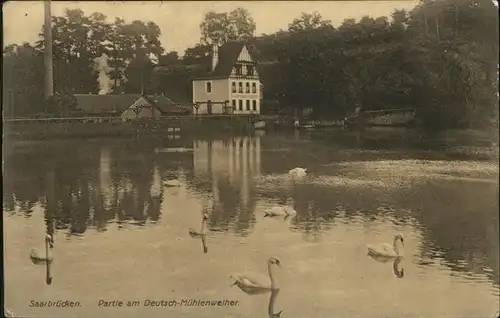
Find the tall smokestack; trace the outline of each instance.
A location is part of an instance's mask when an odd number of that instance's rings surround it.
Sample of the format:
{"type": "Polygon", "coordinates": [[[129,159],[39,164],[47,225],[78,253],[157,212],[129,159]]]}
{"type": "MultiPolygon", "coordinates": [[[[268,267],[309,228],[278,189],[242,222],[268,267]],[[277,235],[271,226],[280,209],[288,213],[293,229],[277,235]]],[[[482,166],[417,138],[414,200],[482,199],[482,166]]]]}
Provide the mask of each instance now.
{"type": "Polygon", "coordinates": [[[219,61],[218,50],[218,46],[217,42],[216,42],[212,44],[212,71],[214,71],[219,61]]]}
{"type": "Polygon", "coordinates": [[[45,44],[44,55],[45,77],[45,95],[46,99],[53,95],[53,63],[52,42],[51,15],[51,6],[50,1],[44,1],[44,34],[45,44]]]}

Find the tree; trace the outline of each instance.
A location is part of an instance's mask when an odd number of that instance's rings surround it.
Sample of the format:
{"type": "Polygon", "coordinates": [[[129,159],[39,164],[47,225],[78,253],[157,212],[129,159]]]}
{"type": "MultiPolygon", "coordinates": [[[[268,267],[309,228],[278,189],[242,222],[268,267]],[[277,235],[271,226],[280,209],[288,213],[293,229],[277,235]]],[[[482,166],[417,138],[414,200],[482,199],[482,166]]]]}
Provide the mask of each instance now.
{"type": "Polygon", "coordinates": [[[239,7],[229,13],[229,19],[230,25],[232,29],[233,39],[238,40],[247,40],[253,37],[256,27],[255,21],[253,19],[250,14],[246,9],[239,7]]]}
{"type": "Polygon", "coordinates": [[[162,66],[171,65],[176,65],[179,61],[179,59],[178,52],[174,51],[170,52],[169,52],[165,55],[160,56],[159,61],[159,65],[164,65],[162,66]]]}
{"type": "Polygon", "coordinates": [[[211,51],[211,49],[210,45],[204,45],[198,44],[194,46],[194,47],[186,49],[184,53],[183,59],[183,63],[187,65],[196,63],[198,61],[204,57],[207,57],[211,51]]]}
{"type": "Polygon", "coordinates": [[[106,48],[107,62],[109,69],[107,74],[112,81],[112,90],[115,90],[125,82],[125,77],[124,73],[128,60],[131,59],[130,48],[127,44],[126,37],[124,30],[125,20],[116,17],[114,23],[111,25],[111,29],[107,36],[106,48]]]}
{"type": "Polygon", "coordinates": [[[127,81],[125,84],[124,91],[127,93],[132,93],[136,94],[147,93],[152,90],[150,79],[151,73],[155,65],[151,62],[150,58],[143,53],[135,57],[127,66],[125,70],[125,76],[127,77],[127,81]]]}
{"type": "Polygon", "coordinates": [[[288,27],[289,32],[298,32],[306,30],[309,30],[317,28],[331,25],[331,20],[323,20],[320,14],[316,11],[315,11],[311,13],[305,13],[303,12],[299,18],[294,19],[292,23],[288,27]]]}
{"type": "Polygon", "coordinates": [[[43,58],[39,52],[27,42],[21,45],[10,45],[5,48],[3,54],[3,102],[4,116],[9,117],[24,116],[36,113],[40,113],[44,111],[44,104],[39,102],[44,100],[43,92],[44,72],[43,58]]]}
{"type": "Polygon", "coordinates": [[[230,12],[218,13],[213,11],[207,12],[203,20],[199,25],[201,33],[201,44],[208,44],[217,43],[221,45],[230,40],[247,40],[253,37],[256,28],[256,24],[248,11],[243,8],[238,8],[230,12]]]}
{"type": "Polygon", "coordinates": [[[113,91],[116,91],[118,86],[125,85],[124,90],[128,92],[140,93],[145,89],[147,90],[149,74],[153,66],[152,60],[159,61],[160,57],[164,50],[159,39],[161,32],[160,27],[153,22],[145,22],[136,20],[129,24],[125,24],[123,20],[116,18],[110,34],[108,49],[108,64],[110,67],[109,77],[114,81],[113,91]]]}
{"type": "MultiPolygon", "coordinates": [[[[94,13],[89,17],[85,16],[83,11],[79,9],[72,10],[66,9],[63,17],[52,17],[53,57],[54,55],[54,86],[55,92],[96,93],[99,91],[99,84],[98,80],[99,72],[96,66],[95,59],[103,55],[106,51],[102,42],[109,29],[105,21],[105,16],[98,13],[94,13]],[[78,73],[78,77],[73,75],[78,73]]],[[[44,51],[44,33],[40,33],[41,40],[36,43],[37,50],[44,51]]]]}

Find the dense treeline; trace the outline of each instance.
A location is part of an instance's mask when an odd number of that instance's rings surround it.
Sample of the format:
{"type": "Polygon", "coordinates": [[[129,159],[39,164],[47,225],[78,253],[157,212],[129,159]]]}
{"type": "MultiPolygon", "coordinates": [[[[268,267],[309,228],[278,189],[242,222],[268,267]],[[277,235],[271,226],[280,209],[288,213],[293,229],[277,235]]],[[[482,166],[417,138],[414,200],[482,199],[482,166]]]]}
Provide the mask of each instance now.
{"type": "MultiPolygon", "coordinates": [[[[201,35],[200,44],[186,50],[181,59],[178,52],[165,53],[159,42],[160,29],[156,24],[137,21],[127,24],[118,18],[113,24],[106,23],[104,15],[96,13],[87,18],[80,10],[67,10],[65,17],[53,17],[56,92],[86,93],[99,91],[95,60],[104,55],[107,61],[105,70],[111,81],[111,92],[163,91],[179,101],[190,100],[190,79],[202,70],[209,58],[210,44],[216,42],[220,44],[230,40],[247,40],[258,62],[266,101],[278,101],[281,107],[311,107],[315,116],[343,116],[352,112],[358,107],[365,110],[410,107],[417,107],[417,113],[423,124],[433,128],[470,127],[498,120],[498,8],[489,0],[440,0],[435,1],[423,1],[411,11],[395,10],[390,17],[364,17],[357,21],[347,18],[337,29],[315,12],[311,14],[304,13],[289,24],[288,30],[254,37],[255,23],[247,11],[240,8],[228,13],[208,12],[200,25],[201,35]]],[[[39,55],[44,46],[42,41],[34,47],[27,45],[7,47],[4,54],[7,85],[16,95],[16,115],[32,113],[37,106],[31,101],[40,101],[40,78],[43,74],[43,61],[39,55]],[[9,77],[9,70],[16,71],[9,77]]]]}
{"type": "Polygon", "coordinates": [[[96,12],[87,17],[81,9],[66,10],[63,17],[52,17],[54,84],[55,100],[45,105],[43,95],[44,69],[43,65],[44,33],[40,32],[40,40],[33,46],[26,43],[19,45],[10,45],[5,48],[3,54],[4,76],[4,89],[3,102],[5,106],[5,115],[23,116],[44,112],[61,113],[73,111],[76,106],[71,94],[95,94],[102,90],[109,92],[141,92],[150,72],[154,66],[154,61],[158,59],[164,51],[159,40],[161,33],[160,27],[153,22],[134,21],[128,24],[123,20],[116,17],[113,23],[108,23],[105,15],[96,12]],[[110,87],[100,87],[99,78],[103,72],[110,80],[110,87]]]}

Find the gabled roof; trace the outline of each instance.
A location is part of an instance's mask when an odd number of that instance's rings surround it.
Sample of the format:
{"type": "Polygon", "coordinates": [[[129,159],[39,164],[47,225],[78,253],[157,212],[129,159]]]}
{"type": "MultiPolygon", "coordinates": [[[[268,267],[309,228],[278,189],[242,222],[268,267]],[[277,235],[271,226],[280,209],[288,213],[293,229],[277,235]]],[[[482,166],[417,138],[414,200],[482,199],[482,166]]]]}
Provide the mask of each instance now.
{"type": "Polygon", "coordinates": [[[188,109],[176,103],[166,96],[162,95],[146,95],[148,96],[144,96],[151,104],[160,109],[162,113],[183,113],[187,111],[188,109]]]}
{"type": "MultiPolygon", "coordinates": [[[[88,113],[98,113],[115,112],[120,113],[131,107],[136,100],[141,97],[141,94],[124,94],[102,95],[98,95],[74,94],[77,101],[77,108],[88,113]]],[[[158,95],[142,95],[151,105],[159,109],[163,113],[178,113],[185,112],[185,109],[181,107],[166,96],[158,95]]]]}
{"type": "Polygon", "coordinates": [[[219,60],[216,67],[214,71],[211,71],[211,53],[210,58],[203,61],[205,65],[203,66],[206,71],[203,75],[194,78],[194,80],[203,79],[208,79],[227,78],[230,76],[232,69],[235,64],[240,53],[245,45],[245,43],[240,41],[229,41],[224,44],[218,48],[218,52],[219,60]]]}

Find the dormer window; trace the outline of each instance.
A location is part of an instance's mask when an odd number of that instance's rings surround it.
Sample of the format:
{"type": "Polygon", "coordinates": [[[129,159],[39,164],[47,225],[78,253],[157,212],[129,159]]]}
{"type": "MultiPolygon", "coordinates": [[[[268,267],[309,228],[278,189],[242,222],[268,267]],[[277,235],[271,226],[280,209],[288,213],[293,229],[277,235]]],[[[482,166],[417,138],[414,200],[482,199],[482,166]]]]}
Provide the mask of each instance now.
{"type": "Polygon", "coordinates": [[[242,69],[241,65],[236,65],[235,67],[236,71],[236,75],[241,75],[242,73],[242,69]]]}
{"type": "Polygon", "coordinates": [[[247,73],[249,76],[253,76],[254,74],[254,67],[252,65],[248,65],[247,68],[247,73]]]}
{"type": "Polygon", "coordinates": [[[211,93],[212,89],[212,83],[210,82],[206,82],[206,93],[211,93]]]}
{"type": "Polygon", "coordinates": [[[247,68],[246,67],[242,67],[242,73],[243,75],[247,75],[247,68]]]}

